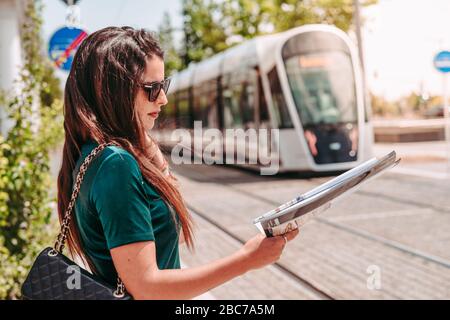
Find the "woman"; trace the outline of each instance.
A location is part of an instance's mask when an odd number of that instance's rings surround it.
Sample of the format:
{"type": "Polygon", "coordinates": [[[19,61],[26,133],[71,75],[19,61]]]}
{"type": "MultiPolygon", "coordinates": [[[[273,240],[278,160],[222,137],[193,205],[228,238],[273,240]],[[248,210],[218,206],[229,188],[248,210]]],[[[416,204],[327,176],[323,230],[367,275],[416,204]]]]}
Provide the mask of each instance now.
{"type": "Polygon", "coordinates": [[[172,176],[167,174],[167,165],[159,149],[148,134],[161,110],[167,102],[166,93],[170,82],[164,79],[163,53],[157,42],[149,32],[128,27],[109,27],[93,33],[83,41],[76,53],[65,89],[65,142],[63,152],[63,161],[58,180],[58,210],[61,219],[69,202],[74,178],[85,157],[99,144],[111,142],[116,145],[105,148],[87,169],[75,207],[75,221],[70,226],[68,242],[70,252],[81,257],[91,270],[113,286],[119,274],[128,292],[136,299],[190,299],[250,270],[262,267],[278,260],[286,243],[296,236],[296,231],[281,237],[267,238],[260,234],[252,238],[239,250],[231,255],[199,267],[180,269],[178,245],[184,240],[192,250],[193,246],[192,220],[172,176]]]}

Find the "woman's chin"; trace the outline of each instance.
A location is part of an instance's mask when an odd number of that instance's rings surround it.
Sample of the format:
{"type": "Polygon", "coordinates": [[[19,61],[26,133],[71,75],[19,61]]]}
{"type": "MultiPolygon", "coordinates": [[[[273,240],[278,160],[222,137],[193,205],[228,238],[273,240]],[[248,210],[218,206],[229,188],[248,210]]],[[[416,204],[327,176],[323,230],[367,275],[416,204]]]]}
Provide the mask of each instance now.
{"type": "Polygon", "coordinates": [[[150,121],[146,124],[145,129],[147,131],[151,130],[151,128],[152,130],[155,124],[155,121],[153,120],[154,121],[150,121]]]}

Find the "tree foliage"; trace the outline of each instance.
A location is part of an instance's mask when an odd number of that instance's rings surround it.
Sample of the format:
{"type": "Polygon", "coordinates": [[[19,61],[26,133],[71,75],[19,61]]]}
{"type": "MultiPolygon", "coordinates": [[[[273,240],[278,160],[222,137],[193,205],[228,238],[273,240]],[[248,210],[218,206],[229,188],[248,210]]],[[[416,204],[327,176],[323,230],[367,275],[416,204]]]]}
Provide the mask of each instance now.
{"type": "Polygon", "coordinates": [[[183,67],[187,66],[192,61],[197,62],[213,55],[218,52],[225,50],[228,46],[226,42],[227,36],[225,29],[221,22],[221,7],[218,2],[201,0],[183,0],[183,21],[184,44],[182,49],[183,63],[183,67]]]}
{"type": "Polygon", "coordinates": [[[174,44],[173,31],[174,31],[171,22],[169,13],[165,11],[162,22],[158,29],[158,33],[159,39],[161,46],[165,52],[165,71],[166,75],[170,75],[173,71],[178,70],[182,67],[182,62],[181,58],[176,49],[174,44]]]}
{"type": "MultiPolygon", "coordinates": [[[[274,25],[276,31],[283,31],[298,26],[306,24],[313,24],[317,23],[332,24],[346,32],[350,30],[353,24],[354,8],[354,0],[310,0],[306,1],[288,0],[275,0],[273,3],[273,13],[271,21],[274,25]]],[[[375,4],[378,0],[360,0],[361,7],[375,4]]]]}
{"type": "Polygon", "coordinates": [[[42,6],[40,1],[26,0],[25,16],[21,31],[23,55],[23,65],[16,83],[17,90],[12,90],[13,94],[4,94],[2,100],[6,105],[7,113],[13,124],[7,135],[6,139],[0,135],[0,286],[0,299],[15,298],[20,295],[19,290],[35,256],[45,245],[52,245],[51,240],[55,233],[56,219],[51,220],[56,203],[50,192],[52,183],[49,169],[49,152],[63,137],[61,93],[58,80],[54,75],[51,65],[42,54],[41,24],[42,26],[41,14],[42,6]]]}
{"type": "MultiPolygon", "coordinates": [[[[183,0],[182,6],[184,42],[182,47],[178,48],[178,56],[183,57],[182,64],[177,64],[179,70],[185,68],[192,61],[196,62],[204,59],[235,45],[259,35],[267,34],[284,31],[302,25],[316,23],[332,24],[347,32],[352,29],[354,12],[354,0],[218,0],[183,0]]],[[[378,0],[360,0],[361,6],[374,5],[378,0]]],[[[168,57],[168,64],[172,63],[168,57]]]]}

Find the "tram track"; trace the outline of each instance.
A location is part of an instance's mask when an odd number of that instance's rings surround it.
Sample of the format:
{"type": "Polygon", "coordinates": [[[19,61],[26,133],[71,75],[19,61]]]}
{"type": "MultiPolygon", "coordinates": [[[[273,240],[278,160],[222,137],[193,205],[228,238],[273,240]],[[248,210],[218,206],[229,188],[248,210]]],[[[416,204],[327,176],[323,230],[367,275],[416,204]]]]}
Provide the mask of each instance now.
{"type": "MultiPolygon", "coordinates": [[[[416,249],[393,240],[387,239],[369,232],[334,221],[321,217],[316,217],[315,220],[319,223],[324,224],[339,230],[383,245],[413,256],[418,257],[424,260],[444,267],[450,269],[450,261],[445,259],[416,249]]],[[[203,173],[196,172],[213,183],[233,190],[254,200],[260,201],[274,207],[281,205],[278,201],[271,200],[262,196],[235,186],[233,184],[221,181],[214,178],[203,173]]],[[[421,208],[429,208],[430,206],[416,201],[412,202],[392,196],[388,196],[389,200],[401,204],[416,205],[421,208]]],[[[368,191],[363,191],[359,190],[354,193],[369,197],[378,198],[381,196],[386,197],[386,195],[368,191]]],[[[211,223],[218,227],[226,233],[229,233],[227,230],[211,219],[206,216],[206,219],[211,223]]],[[[432,209],[438,211],[450,212],[450,210],[436,206],[432,207],[432,209]]],[[[294,273],[283,266],[279,267],[286,269],[286,272],[294,274],[294,273]]],[[[231,234],[229,235],[242,242],[239,238],[231,234]]],[[[242,174],[246,174],[244,171],[242,174]]]]}
{"type": "MultiPolygon", "coordinates": [[[[450,261],[421,251],[402,244],[396,241],[390,240],[353,227],[321,217],[315,217],[315,220],[320,223],[325,224],[360,237],[379,243],[411,255],[419,257],[423,259],[440,265],[450,269],[450,261]]],[[[280,203],[260,196],[233,186],[228,184],[221,184],[244,194],[249,197],[274,206],[279,206],[280,203]]],[[[377,199],[380,195],[372,192],[358,191],[355,193],[367,196],[372,196],[377,199]]],[[[411,202],[407,203],[402,201],[396,201],[398,202],[407,204],[411,204],[411,202]]],[[[391,197],[391,202],[396,197],[391,197]]]]}
{"type": "MultiPolygon", "coordinates": [[[[283,276],[289,278],[290,281],[294,281],[295,284],[301,286],[305,290],[309,291],[313,295],[322,300],[334,300],[334,297],[333,297],[306,279],[300,276],[288,268],[277,262],[271,265],[278,271],[282,273],[283,276]]],[[[228,230],[218,223],[212,219],[206,214],[200,210],[188,204],[188,209],[195,215],[199,217],[208,223],[233,240],[240,245],[244,245],[245,241],[233,233],[228,230]]]]}

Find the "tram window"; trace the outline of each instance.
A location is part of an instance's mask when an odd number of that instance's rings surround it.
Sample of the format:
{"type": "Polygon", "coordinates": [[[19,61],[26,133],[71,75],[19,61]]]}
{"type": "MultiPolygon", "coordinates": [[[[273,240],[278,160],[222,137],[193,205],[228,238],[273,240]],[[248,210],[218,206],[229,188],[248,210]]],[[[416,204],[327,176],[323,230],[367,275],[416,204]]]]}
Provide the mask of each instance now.
{"type": "Polygon", "coordinates": [[[255,112],[257,100],[256,98],[257,90],[257,74],[254,68],[247,69],[241,74],[240,95],[240,99],[239,106],[241,110],[243,123],[245,128],[255,128],[255,112]]]}
{"type": "Polygon", "coordinates": [[[268,74],[270,85],[273,105],[279,128],[292,128],[293,126],[291,118],[288,111],[284,95],[282,90],[277,71],[275,66],[268,74]]]}
{"type": "Polygon", "coordinates": [[[253,110],[254,112],[253,105],[252,96],[254,93],[250,84],[245,81],[245,82],[242,83],[242,87],[238,89],[240,96],[238,104],[240,111],[241,111],[243,123],[246,124],[251,121],[253,120],[253,110]]]}
{"type": "Polygon", "coordinates": [[[191,121],[189,106],[189,93],[188,88],[184,90],[180,91],[177,96],[178,118],[179,124],[181,128],[189,128],[192,126],[191,121]]]}
{"type": "Polygon", "coordinates": [[[205,116],[205,122],[208,127],[217,128],[219,124],[218,123],[218,111],[217,98],[218,86],[217,79],[212,79],[207,82],[207,90],[205,96],[207,103],[207,107],[205,116]]]}
{"type": "Polygon", "coordinates": [[[330,124],[346,122],[356,122],[357,118],[355,86],[353,75],[353,70],[350,58],[346,53],[339,51],[326,51],[328,52],[311,53],[291,56],[285,62],[290,88],[301,120],[304,126],[319,124],[321,123],[330,124]]]}
{"type": "Polygon", "coordinates": [[[226,75],[222,77],[222,93],[224,128],[255,128],[255,111],[257,100],[257,74],[254,68],[249,68],[241,71],[226,75]]]}
{"type": "Polygon", "coordinates": [[[259,113],[259,119],[261,123],[268,122],[269,120],[269,114],[266,99],[264,94],[264,90],[262,84],[261,77],[259,71],[260,70],[257,70],[258,84],[258,93],[259,113]]]}
{"type": "Polygon", "coordinates": [[[202,121],[202,125],[204,126],[203,121],[203,116],[202,118],[203,111],[206,107],[207,103],[205,103],[204,92],[204,84],[202,83],[193,88],[193,120],[196,121],[202,121]]]}
{"type": "Polygon", "coordinates": [[[195,87],[193,91],[194,100],[194,121],[201,121],[203,127],[213,126],[217,126],[217,81],[214,79],[203,82],[195,87]]]}
{"type": "Polygon", "coordinates": [[[241,128],[243,123],[239,105],[240,95],[239,84],[233,82],[239,79],[234,75],[228,74],[222,78],[222,90],[223,108],[224,116],[223,114],[224,124],[224,128],[241,128]]]}

